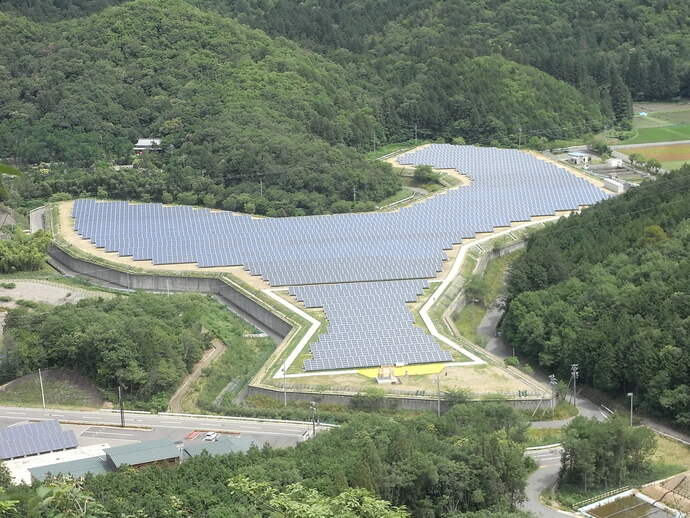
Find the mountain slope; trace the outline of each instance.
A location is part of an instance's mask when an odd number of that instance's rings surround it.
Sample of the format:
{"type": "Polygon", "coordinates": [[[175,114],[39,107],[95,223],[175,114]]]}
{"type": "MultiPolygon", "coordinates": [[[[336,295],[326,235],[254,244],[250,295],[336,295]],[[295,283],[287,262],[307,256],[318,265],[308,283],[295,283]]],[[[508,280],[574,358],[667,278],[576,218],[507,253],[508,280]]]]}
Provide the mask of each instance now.
{"type": "Polygon", "coordinates": [[[525,253],[513,264],[509,282],[511,301],[503,324],[504,334],[520,353],[533,358],[548,372],[554,372],[559,379],[568,379],[571,363],[579,363],[581,381],[619,397],[630,391],[635,393],[635,401],[649,411],[664,415],[686,429],[690,428],[690,257],[690,165],[681,170],[589,209],[578,216],[567,218],[531,237],[525,253]]]}
{"type": "Polygon", "coordinates": [[[285,202],[287,213],[300,206],[307,212],[324,210],[336,200],[351,199],[353,186],[359,191],[358,200],[377,200],[394,193],[399,182],[386,166],[363,161],[350,146],[371,146],[382,129],[373,116],[377,103],[342,68],[285,40],[275,41],[232,20],[198,10],[181,1],[141,0],[106,10],[90,17],[39,26],[25,19],[0,14],[0,22],[6,29],[0,36],[0,70],[3,93],[0,102],[0,156],[11,156],[21,161],[61,161],[86,166],[100,159],[125,160],[136,137],[163,136],[165,152],[154,162],[165,171],[162,187],[149,193],[152,199],[160,199],[164,191],[212,194],[218,203],[236,192],[244,192],[243,180],[255,184],[264,177],[266,197],[285,202]],[[302,192],[308,199],[295,199],[302,192]]]}

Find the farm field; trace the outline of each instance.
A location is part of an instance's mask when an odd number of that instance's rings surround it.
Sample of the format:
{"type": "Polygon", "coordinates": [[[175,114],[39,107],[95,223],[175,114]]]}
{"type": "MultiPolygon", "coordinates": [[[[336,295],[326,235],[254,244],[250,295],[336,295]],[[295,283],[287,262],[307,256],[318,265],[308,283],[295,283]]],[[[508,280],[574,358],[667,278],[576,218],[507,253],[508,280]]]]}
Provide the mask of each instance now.
{"type": "Polygon", "coordinates": [[[634,136],[621,142],[621,144],[637,144],[659,142],[669,142],[690,139],[690,103],[640,103],[633,106],[636,114],[633,119],[634,136]],[[647,116],[639,116],[642,111],[647,116]]]}
{"type": "Polygon", "coordinates": [[[641,155],[648,159],[656,159],[660,161],[664,169],[671,170],[679,168],[685,163],[690,161],[690,144],[671,144],[673,145],[651,146],[644,146],[627,148],[623,151],[628,154],[636,153],[641,155]]]}

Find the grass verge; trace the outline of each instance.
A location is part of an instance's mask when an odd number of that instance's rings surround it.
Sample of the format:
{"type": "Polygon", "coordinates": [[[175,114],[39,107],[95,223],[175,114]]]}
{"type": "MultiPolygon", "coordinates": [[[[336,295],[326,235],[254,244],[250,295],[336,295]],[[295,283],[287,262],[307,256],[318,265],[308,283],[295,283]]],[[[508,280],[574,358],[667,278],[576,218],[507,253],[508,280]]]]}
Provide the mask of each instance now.
{"type": "Polygon", "coordinates": [[[560,428],[529,428],[526,433],[526,437],[527,441],[525,445],[527,447],[531,447],[544,446],[559,443],[562,437],[562,433],[560,428]]]}
{"type": "MultiPolygon", "coordinates": [[[[56,408],[64,407],[73,408],[97,408],[102,406],[104,402],[98,389],[93,382],[75,372],[59,369],[42,371],[43,384],[47,407],[56,408]]],[[[0,405],[32,407],[42,407],[42,402],[40,382],[37,372],[16,379],[6,384],[0,392],[0,405]]]]}

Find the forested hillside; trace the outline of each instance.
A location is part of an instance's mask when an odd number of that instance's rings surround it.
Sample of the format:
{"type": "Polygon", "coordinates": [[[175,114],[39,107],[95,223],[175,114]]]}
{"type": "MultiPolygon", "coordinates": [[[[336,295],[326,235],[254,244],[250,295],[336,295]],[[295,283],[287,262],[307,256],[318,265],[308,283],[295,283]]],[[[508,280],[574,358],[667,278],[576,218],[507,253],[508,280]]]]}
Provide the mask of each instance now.
{"type": "Polygon", "coordinates": [[[326,0],[317,4],[309,1],[278,0],[274,2],[259,0],[194,0],[195,4],[212,6],[222,12],[230,12],[243,22],[326,51],[338,61],[350,61],[350,56],[335,49],[345,48],[357,54],[373,55],[376,61],[402,48],[410,61],[425,62],[431,58],[448,61],[479,55],[499,54],[515,62],[532,65],[597,97],[606,109],[612,108],[618,117],[624,114],[622,102],[629,93],[636,99],[670,99],[679,95],[690,96],[690,4],[684,0],[655,1],[643,0],[509,0],[471,0],[460,2],[412,0],[326,0]]]}
{"type": "Polygon", "coordinates": [[[204,316],[218,304],[201,295],[178,295],[168,296],[137,293],[108,299],[92,298],[61,306],[21,305],[9,311],[5,323],[7,357],[0,368],[0,384],[41,368],[61,367],[74,370],[91,379],[107,394],[113,394],[121,383],[129,401],[148,402],[154,400],[164,409],[169,397],[184,376],[201,357],[210,344],[210,339],[202,329],[204,316]]]}
{"type": "MultiPolygon", "coordinates": [[[[137,137],[163,136],[164,151],[138,173],[142,193],[154,200],[183,193],[180,202],[220,206],[234,194],[263,190],[264,197],[253,202],[273,205],[280,216],[300,208],[305,212],[324,212],[337,200],[352,200],[354,187],[358,192],[358,201],[379,200],[397,191],[399,183],[388,165],[366,161],[354,150],[382,140],[382,128],[375,118],[376,99],[342,68],[287,41],[275,41],[232,20],[195,9],[183,1],[139,0],[84,18],[68,20],[57,24],[37,24],[23,18],[0,13],[0,151],[20,162],[57,161],[84,167],[105,159],[126,162],[137,137]]],[[[111,186],[122,189],[118,174],[112,171],[101,184],[79,174],[60,173],[72,194],[107,191],[111,186]]]]}
{"type": "Polygon", "coordinates": [[[43,199],[55,193],[199,204],[275,216],[369,209],[399,189],[399,181],[386,165],[364,160],[362,154],[383,144],[417,137],[506,146],[528,143],[538,147],[550,140],[578,137],[608,127],[628,125],[632,99],[669,99],[690,93],[690,3],[680,0],[653,2],[646,0],[510,0],[473,0],[458,2],[407,0],[328,0],[321,2],[285,0],[137,0],[125,3],[119,0],[0,0],[0,157],[23,163],[53,162],[54,166],[17,182],[21,197],[43,199]],[[107,164],[131,162],[131,147],[138,137],[163,137],[163,152],[145,158],[136,171],[115,171],[107,164]]]}
{"type": "MultiPolygon", "coordinates": [[[[338,201],[338,210],[367,210],[399,189],[398,179],[385,164],[364,160],[361,153],[389,142],[418,136],[507,145],[537,136],[545,138],[570,137],[605,126],[608,115],[597,94],[585,93],[532,67],[502,58],[492,50],[474,51],[458,38],[428,27],[389,31],[381,19],[380,41],[360,50],[348,39],[337,49],[296,38],[294,43],[269,26],[274,38],[235,21],[234,15],[261,28],[261,24],[231,3],[198,2],[199,9],[182,0],[137,0],[99,10],[106,2],[5,1],[0,4],[0,156],[23,165],[47,161],[55,165],[16,182],[22,197],[44,199],[55,193],[199,204],[274,216],[330,212],[338,201]],[[132,146],[138,137],[163,137],[163,152],[145,157],[136,171],[114,171],[107,163],[130,163],[132,146]]],[[[300,26],[293,18],[304,10],[298,5],[293,13],[274,12],[289,27],[300,26]]],[[[401,5],[398,11],[412,13],[415,9],[401,5]]],[[[349,27],[358,20],[346,19],[342,24],[349,27]]],[[[371,24],[360,27],[371,32],[371,24]]]]}
{"type": "Polygon", "coordinates": [[[589,209],[582,214],[562,220],[531,238],[524,254],[514,263],[509,282],[511,298],[503,327],[506,336],[520,353],[533,358],[548,372],[553,372],[561,379],[568,379],[571,362],[579,364],[581,381],[620,397],[634,391],[636,401],[650,411],[667,416],[683,428],[690,429],[690,246],[690,165],[679,171],[589,209]]]}

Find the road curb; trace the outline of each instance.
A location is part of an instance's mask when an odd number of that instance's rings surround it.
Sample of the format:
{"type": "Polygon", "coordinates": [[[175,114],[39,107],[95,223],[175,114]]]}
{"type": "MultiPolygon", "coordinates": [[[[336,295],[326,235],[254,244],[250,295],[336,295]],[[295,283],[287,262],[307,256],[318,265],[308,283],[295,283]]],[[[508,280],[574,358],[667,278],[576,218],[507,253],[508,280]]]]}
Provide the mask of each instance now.
{"type": "Polygon", "coordinates": [[[561,443],[554,443],[554,444],[529,447],[525,448],[525,451],[536,451],[548,449],[552,449],[557,447],[561,447],[561,443]]]}
{"type": "MultiPolygon", "coordinates": [[[[282,423],[304,425],[312,426],[313,422],[309,421],[283,420],[277,419],[244,417],[232,416],[213,415],[199,414],[190,414],[178,413],[162,412],[155,415],[162,416],[196,418],[215,419],[219,419],[239,421],[245,421],[275,423],[282,423]]],[[[327,428],[335,428],[340,425],[320,423],[316,427],[327,428]]]]}

